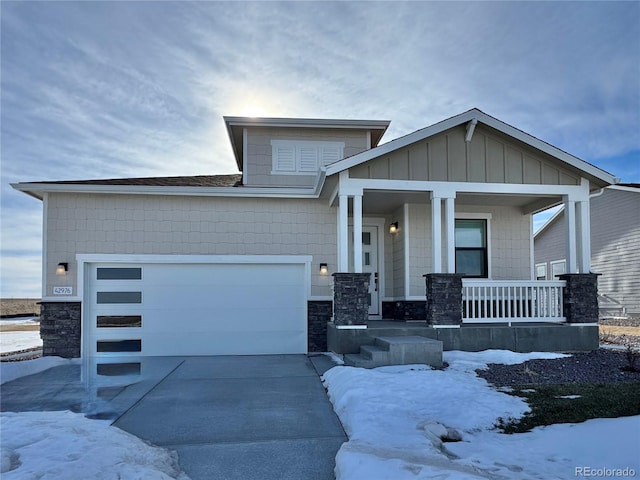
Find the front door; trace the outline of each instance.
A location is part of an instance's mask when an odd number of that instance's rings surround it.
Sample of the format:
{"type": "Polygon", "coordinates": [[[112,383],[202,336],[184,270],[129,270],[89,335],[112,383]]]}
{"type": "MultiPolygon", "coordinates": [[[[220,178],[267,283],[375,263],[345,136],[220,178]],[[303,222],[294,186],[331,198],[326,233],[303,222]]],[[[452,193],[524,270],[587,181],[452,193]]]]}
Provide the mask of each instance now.
{"type": "Polygon", "coordinates": [[[378,255],[378,227],[374,226],[363,226],[362,233],[362,248],[363,262],[362,260],[363,273],[368,273],[371,275],[369,291],[371,300],[369,310],[369,315],[379,315],[379,278],[378,255]]]}

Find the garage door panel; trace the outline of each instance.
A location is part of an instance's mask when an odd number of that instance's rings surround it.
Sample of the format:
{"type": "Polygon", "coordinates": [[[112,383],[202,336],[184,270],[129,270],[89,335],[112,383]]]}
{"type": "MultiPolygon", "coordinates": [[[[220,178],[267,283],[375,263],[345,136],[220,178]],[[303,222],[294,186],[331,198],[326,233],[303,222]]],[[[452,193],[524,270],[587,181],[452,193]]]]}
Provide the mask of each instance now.
{"type": "Polygon", "coordinates": [[[298,265],[231,264],[220,264],[216,265],[153,265],[145,268],[145,280],[147,284],[164,285],[170,286],[176,284],[176,268],[180,270],[180,283],[193,286],[204,285],[216,286],[233,285],[241,287],[261,286],[276,281],[280,284],[292,286],[299,285],[300,275],[304,273],[304,266],[298,265]]]}
{"type": "MultiPolygon", "coordinates": [[[[142,278],[131,280],[96,280],[96,265],[90,273],[90,287],[87,293],[91,313],[87,319],[89,335],[85,351],[92,355],[97,354],[96,342],[107,340],[132,340],[119,343],[102,343],[100,348],[104,351],[121,344],[127,346],[136,345],[136,339],[140,339],[142,344],[141,355],[206,355],[290,353],[306,353],[307,338],[306,323],[306,289],[304,264],[146,264],[142,265],[142,278]],[[128,304],[96,304],[97,291],[103,292],[142,291],[142,303],[128,304]],[[95,321],[98,315],[142,316],[142,326],[115,328],[98,328],[95,321]]],[[[108,358],[114,353],[97,353],[108,358]]]]}

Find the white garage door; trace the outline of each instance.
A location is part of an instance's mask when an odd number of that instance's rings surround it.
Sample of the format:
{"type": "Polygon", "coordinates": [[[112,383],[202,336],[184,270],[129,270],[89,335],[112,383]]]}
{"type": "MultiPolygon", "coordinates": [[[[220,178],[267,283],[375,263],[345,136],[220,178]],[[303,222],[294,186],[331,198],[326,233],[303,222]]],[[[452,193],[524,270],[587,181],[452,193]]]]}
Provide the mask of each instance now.
{"type": "Polygon", "coordinates": [[[293,353],[307,353],[305,264],[222,264],[90,264],[87,270],[87,291],[85,315],[85,353],[91,356],[139,355],[148,356],[227,355],[293,353]]]}

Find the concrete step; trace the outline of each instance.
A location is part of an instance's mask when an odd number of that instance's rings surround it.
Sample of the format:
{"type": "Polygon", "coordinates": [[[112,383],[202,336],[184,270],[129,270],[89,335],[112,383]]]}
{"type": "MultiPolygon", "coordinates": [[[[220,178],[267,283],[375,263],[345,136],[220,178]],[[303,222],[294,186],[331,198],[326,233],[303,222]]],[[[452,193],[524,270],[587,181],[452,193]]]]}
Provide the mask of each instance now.
{"type": "Polygon", "coordinates": [[[375,345],[362,345],[360,348],[360,354],[363,358],[377,362],[384,362],[388,361],[389,357],[389,350],[381,348],[375,345]]]}
{"type": "Polygon", "coordinates": [[[350,366],[364,368],[374,368],[383,365],[378,365],[374,360],[364,358],[361,354],[345,354],[343,359],[346,366],[350,366]]]}
{"type": "Polygon", "coordinates": [[[375,337],[374,344],[381,349],[389,351],[389,365],[400,365],[424,363],[433,366],[438,367],[442,367],[442,342],[440,341],[420,336],[395,336],[391,337],[375,337]]]}

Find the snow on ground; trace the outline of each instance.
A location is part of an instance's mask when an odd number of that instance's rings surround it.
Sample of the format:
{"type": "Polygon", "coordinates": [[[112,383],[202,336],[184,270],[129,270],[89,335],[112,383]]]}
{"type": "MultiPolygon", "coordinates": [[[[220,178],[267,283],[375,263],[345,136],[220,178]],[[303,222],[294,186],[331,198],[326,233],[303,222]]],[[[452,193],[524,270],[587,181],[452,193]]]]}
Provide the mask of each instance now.
{"type": "MultiPolygon", "coordinates": [[[[177,454],[163,448],[153,446],[128,433],[110,425],[110,421],[88,419],[83,414],[68,412],[3,412],[0,416],[0,430],[2,441],[0,445],[0,473],[3,480],[24,479],[55,480],[62,478],[69,480],[129,478],[139,480],[190,479],[179,467],[177,454]]],[[[76,362],[80,360],[55,357],[44,357],[34,360],[0,363],[2,383],[58,366],[76,362]]]]}
{"type": "Polygon", "coordinates": [[[450,366],[445,370],[433,370],[423,365],[384,367],[371,370],[349,367],[335,367],[324,374],[324,379],[331,400],[349,436],[349,441],[342,446],[336,458],[336,476],[338,480],[424,479],[429,478],[464,480],[481,478],[498,479],[531,479],[576,478],[575,467],[631,467],[640,475],[637,454],[640,443],[638,436],[640,417],[617,419],[599,419],[577,425],[557,425],[536,429],[529,433],[513,435],[499,434],[493,427],[498,418],[520,417],[530,409],[522,399],[495,390],[473,372],[489,363],[520,363],[532,358],[555,358],[562,355],[545,353],[523,354],[496,350],[481,352],[445,352],[444,357],[450,366]],[[442,436],[455,437],[461,435],[463,442],[441,443],[442,436]]]}
{"type": "Polygon", "coordinates": [[[2,445],[1,450],[1,471],[3,480],[24,479],[58,480],[63,478],[68,480],[93,479],[135,479],[140,480],[189,479],[178,467],[177,455],[167,450],[149,445],[136,437],[109,425],[110,421],[90,420],[81,415],[70,412],[27,412],[23,413],[3,413],[1,417],[2,445]]]}
{"type": "MultiPolygon", "coordinates": [[[[42,346],[42,342],[39,331],[4,331],[0,333],[0,354],[33,348],[42,346]]],[[[4,319],[0,320],[0,326],[8,328],[12,326],[27,325],[39,325],[39,320],[34,317],[23,317],[12,319],[4,319]]]]}

